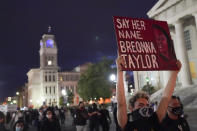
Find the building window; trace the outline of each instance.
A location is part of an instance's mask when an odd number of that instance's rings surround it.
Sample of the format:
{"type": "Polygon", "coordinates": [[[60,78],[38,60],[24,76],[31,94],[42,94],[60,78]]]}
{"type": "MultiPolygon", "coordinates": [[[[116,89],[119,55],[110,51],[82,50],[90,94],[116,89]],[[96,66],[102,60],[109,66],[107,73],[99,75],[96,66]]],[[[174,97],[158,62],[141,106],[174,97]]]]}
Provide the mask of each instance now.
{"type": "Polygon", "coordinates": [[[54,87],[54,95],[55,93],[55,85],[54,87]]]}
{"type": "Polygon", "coordinates": [[[189,30],[185,30],[187,31],[184,31],[184,36],[185,42],[186,50],[191,50],[192,48],[191,43],[190,34],[189,30]]]}
{"type": "Polygon", "coordinates": [[[55,81],[55,75],[53,75],[53,81],[55,81]]]}
{"type": "Polygon", "coordinates": [[[63,89],[63,87],[61,87],[61,92],[63,89]]]}
{"type": "Polygon", "coordinates": [[[46,95],[47,93],[47,87],[45,87],[46,95]]]}
{"type": "Polygon", "coordinates": [[[45,82],[47,82],[47,75],[45,75],[45,82]]]}
{"type": "Polygon", "coordinates": [[[51,86],[50,88],[50,95],[51,93],[51,86]]]}
{"type": "Polygon", "coordinates": [[[62,75],[60,78],[60,81],[63,81],[62,75]]]}
{"type": "Polygon", "coordinates": [[[51,75],[49,75],[49,81],[51,81],[51,75]]]}

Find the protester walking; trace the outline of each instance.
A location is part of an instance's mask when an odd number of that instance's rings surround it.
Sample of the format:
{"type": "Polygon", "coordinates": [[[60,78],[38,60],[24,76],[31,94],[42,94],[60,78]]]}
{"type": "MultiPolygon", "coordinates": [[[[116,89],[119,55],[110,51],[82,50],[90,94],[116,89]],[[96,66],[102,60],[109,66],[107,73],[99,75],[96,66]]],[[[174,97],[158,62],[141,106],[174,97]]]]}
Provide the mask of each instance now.
{"type": "Polygon", "coordinates": [[[28,131],[28,127],[25,122],[24,120],[20,119],[14,124],[13,131],[28,131]]]}
{"type": "Polygon", "coordinates": [[[100,114],[99,121],[100,119],[100,124],[102,128],[102,131],[109,131],[111,122],[111,118],[110,117],[109,112],[106,108],[105,104],[101,104],[100,107],[100,111],[99,109],[100,114]]]}
{"type": "Polygon", "coordinates": [[[89,121],[89,125],[90,131],[99,131],[99,118],[100,114],[96,104],[97,103],[93,103],[92,105],[93,106],[88,109],[89,121]]]}
{"type": "Polygon", "coordinates": [[[175,96],[172,96],[171,100],[170,101],[167,109],[167,113],[165,118],[162,122],[162,130],[165,131],[190,131],[190,130],[187,120],[182,116],[183,114],[183,106],[181,102],[179,97],[175,96]]]}
{"type": "Polygon", "coordinates": [[[79,105],[77,109],[76,110],[74,118],[74,123],[76,126],[77,131],[87,131],[86,123],[89,116],[88,117],[88,112],[86,110],[83,102],[79,102],[79,105]]]}
{"type": "Polygon", "coordinates": [[[41,127],[41,131],[61,131],[60,125],[59,121],[55,115],[55,114],[52,108],[48,108],[44,114],[43,118],[44,116],[43,121],[41,127]]]}
{"type": "Polygon", "coordinates": [[[4,116],[3,112],[0,111],[0,131],[8,131],[5,126],[5,114],[4,116]]]}

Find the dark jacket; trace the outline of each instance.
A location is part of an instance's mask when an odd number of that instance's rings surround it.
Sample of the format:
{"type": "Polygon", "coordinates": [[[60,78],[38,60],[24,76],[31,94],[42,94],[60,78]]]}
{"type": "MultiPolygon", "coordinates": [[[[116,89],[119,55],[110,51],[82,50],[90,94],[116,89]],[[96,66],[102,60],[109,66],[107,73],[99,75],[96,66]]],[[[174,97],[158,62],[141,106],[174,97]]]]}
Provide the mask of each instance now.
{"type": "Polygon", "coordinates": [[[83,108],[84,109],[77,109],[75,113],[76,113],[75,116],[75,117],[74,120],[75,118],[74,123],[76,125],[86,125],[86,120],[88,119],[88,115],[87,111],[83,108]]]}
{"type": "Polygon", "coordinates": [[[59,119],[53,119],[53,121],[49,121],[46,117],[46,120],[45,118],[41,125],[41,131],[61,131],[60,124],[58,120],[59,119]]]}

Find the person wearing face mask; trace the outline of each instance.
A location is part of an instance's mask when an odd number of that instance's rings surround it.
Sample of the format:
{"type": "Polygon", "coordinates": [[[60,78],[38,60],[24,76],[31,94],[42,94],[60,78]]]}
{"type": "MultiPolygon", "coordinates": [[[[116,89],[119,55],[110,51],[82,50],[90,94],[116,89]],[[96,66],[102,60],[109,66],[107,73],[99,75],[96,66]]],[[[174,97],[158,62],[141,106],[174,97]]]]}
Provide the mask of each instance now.
{"type": "Polygon", "coordinates": [[[131,119],[128,119],[127,112],[127,107],[126,103],[124,86],[123,75],[122,66],[126,65],[124,59],[120,56],[119,55],[116,61],[117,67],[117,85],[116,89],[117,105],[117,116],[118,122],[121,128],[125,131],[159,131],[160,129],[160,124],[163,119],[165,116],[167,108],[174,90],[176,82],[177,75],[181,68],[181,63],[177,60],[177,65],[179,70],[173,71],[172,71],[171,75],[162,95],[162,97],[157,109],[156,112],[153,113],[152,109],[149,106],[149,99],[147,94],[138,92],[131,99],[130,101],[131,119]]]}
{"type": "Polygon", "coordinates": [[[190,131],[190,129],[188,123],[186,119],[182,117],[183,113],[183,106],[181,102],[179,97],[173,96],[172,97],[169,103],[166,116],[164,120],[163,119],[161,126],[162,124],[162,127],[163,131],[190,131]]]}
{"type": "Polygon", "coordinates": [[[15,123],[14,128],[14,130],[12,131],[27,131],[28,129],[25,123],[22,119],[20,119],[15,123]]]}
{"type": "Polygon", "coordinates": [[[81,102],[79,102],[79,105],[77,109],[76,110],[74,117],[74,123],[76,126],[77,131],[86,131],[87,130],[86,123],[87,120],[89,116],[88,117],[88,113],[84,106],[84,104],[81,100],[81,102]]]}
{"type": "Polygon", "coordinates": [[[44,113],[43,116],[43,120],[41,126],[41,131],[61,131],[59,120],[57,119],[54,112],[52,108],[48,108],[44,113]]]}

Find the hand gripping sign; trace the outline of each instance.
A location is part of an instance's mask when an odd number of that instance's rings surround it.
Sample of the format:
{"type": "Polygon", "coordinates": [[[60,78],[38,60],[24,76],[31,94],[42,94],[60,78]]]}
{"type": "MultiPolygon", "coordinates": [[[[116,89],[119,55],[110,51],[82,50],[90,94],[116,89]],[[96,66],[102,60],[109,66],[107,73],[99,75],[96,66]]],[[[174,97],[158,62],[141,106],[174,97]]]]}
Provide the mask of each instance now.
{"type": "Polygon", "coordinates": [[[117,41],[119,54],[125,59],[125,67],[124,65],[123,70],[141,71],[160,70],[177,70],[178,68],[176,64],[177,59],[174,50],[173,43],[171,39],[167,23],[168,22],[143,19],[130,18],[114,16],[113,18],[115,27],[117,41]]]}

